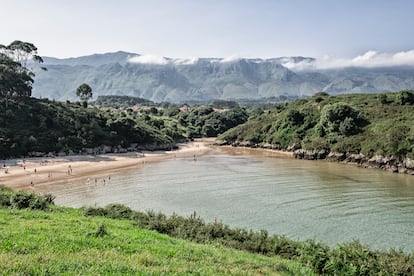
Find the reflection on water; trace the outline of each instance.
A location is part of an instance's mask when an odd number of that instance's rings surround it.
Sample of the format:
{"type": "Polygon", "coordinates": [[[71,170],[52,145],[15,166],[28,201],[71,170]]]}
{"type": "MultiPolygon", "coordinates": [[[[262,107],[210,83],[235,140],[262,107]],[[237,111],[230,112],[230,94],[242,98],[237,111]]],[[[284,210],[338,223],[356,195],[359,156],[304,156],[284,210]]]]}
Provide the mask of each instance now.
{"type": "Polygon", "coordinates": [[[272,234],[283,234],[291,238],[303,240],[313,238],[331,245],[356,239],[374,248],[401,248],[414,251],[414,176],[393,174],[377,170],[362,169],[352,166],[322,161],[304,161],[279,156],[275,157],[259,155],[239,155],[222,149],[218,154],[199,157],[196,162],[192,158],[168,160],[157,163],[142,165],[128,171],[113,175],[108,180],[108,175],[98,175],[96,183],[94,178],[54,185],[51,192],[56,195],[56,203],[75,207],[95,205],[102,206],[115,202],[124,204],[136,210],[158,210],[168,214],[176,213],[186,216],[195,211],[208,222],[215,217],[227,224],[255,230],[266,229],[272,234]]]}

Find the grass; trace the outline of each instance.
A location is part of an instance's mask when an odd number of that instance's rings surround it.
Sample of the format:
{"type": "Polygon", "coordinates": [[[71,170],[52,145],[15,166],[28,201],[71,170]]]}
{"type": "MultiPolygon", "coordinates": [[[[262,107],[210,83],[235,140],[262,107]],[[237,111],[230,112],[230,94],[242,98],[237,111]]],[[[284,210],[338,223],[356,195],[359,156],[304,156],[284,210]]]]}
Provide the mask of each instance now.
{"type": "Polygon", "coordinates": [[[168,217],[161,213],[134,211],[122,204],[111,204],[105,207],[77,209],[58,207],[53,204],[53,196],[49,195],[38,196],[27,192],[14,191],[0,184],[0,272],[5,275],[28,275],[77,274],[85,275],[106,274],[131,274],[146,275],[175,274],[222,275],[313,275],[311,271],[325,275],[414,275],[414,255],[395,250],[383,251],[373,251],[356,241],[337,245],[333,248],[312,240],[301,242],[290,240],[282,236],[269,236],[265,230],[254,232],[230,227],[221,223],[209,224],[194,216],[186,218],[175,215],[168,217]]]}
{"type": "Polygon", "coordinates": [[[122,275],[128,274],[141,275],[185,274],[208,275],[312,275],[311,271],[296,262],[282,259],[278,257],[271,257],[225,248],[217,244],[202,245],[174,238],[152,231],[141,229],[135,226],[131,220],[117,219],[112,219],[104,217],[84,217],[82,210],[52,206],[50,210],[44,211],[24,209],[20,210],[0,207],[0,272],[4,275],[95,275],[99,274],[122,275]]]}

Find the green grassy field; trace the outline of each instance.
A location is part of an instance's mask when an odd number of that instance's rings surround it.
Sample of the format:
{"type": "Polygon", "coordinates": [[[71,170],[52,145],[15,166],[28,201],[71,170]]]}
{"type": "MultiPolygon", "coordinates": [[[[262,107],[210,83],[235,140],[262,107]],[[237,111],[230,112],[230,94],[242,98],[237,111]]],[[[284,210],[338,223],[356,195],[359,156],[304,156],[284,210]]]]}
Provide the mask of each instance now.
{"type": "Polygon", "coordinates": [[[51,211],[23,210],[0,207],[0,273],[4,275],[97,275],[101,274],[120,275],[130,274],[137,275],[187,274],[206,275],[311,275],[313,274],[299,263],[275,257],[269,257],[226,248],[218,245],[202,245],[168,237],[154,231],[144,230],[134,226],[130,220],[116,219],[101,217],[85,217],[81,210],[54,206],[51,211]]]}

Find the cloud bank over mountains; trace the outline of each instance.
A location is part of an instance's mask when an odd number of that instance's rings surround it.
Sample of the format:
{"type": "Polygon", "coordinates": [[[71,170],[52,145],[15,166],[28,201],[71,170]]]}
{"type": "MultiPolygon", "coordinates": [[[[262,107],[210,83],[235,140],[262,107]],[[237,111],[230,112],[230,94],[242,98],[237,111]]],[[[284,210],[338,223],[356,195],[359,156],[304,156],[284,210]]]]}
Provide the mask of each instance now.
{"type": "Polygon", "coordinates": [[[168,59],[165,58],[160,56],[152,55],[138,55],[128,59],[128,62],[132,63],[145,64],[164,65],[168,64],[169,63],[168,59]]]}
{"type": "MultiPolygon", "coordinates": [[[[414,50],[403,51],[395,53],[380,52],[371,50],[363,54],[352,58],[338,58],[329,56],[325,56],[321,58],[311,59],[304,59],[300,61],[288,58],[279,60],[282,66],[294,71],[307,71],[333,69],[341,68],[354,67],[370,68],[383,67],[408,66],[414,66],[414,50]]],[[[187,65],[196,64],[200,59],[195,57],[187,58],[178,58],[174,59],[153,55],[138,55],[129,58],[127,62],[141,64],[166,65],[168,64],[177,65],[187,65]]],[[[210,62],[229,63],[238,61],[245,58],[237,55],[227,57],[210,59],[210,62]]],[[[254,59],[258,62],[264,62],[268,59],[254,59]]]]}
{"type": "Polygon", "coordinates": [[[308,70],[319,70],[352,67],[374,68],[379,67],[411,66],[414,66],[414,50],[404,51],[393,53],[378,52],[371,50],[363,54],[351,59],[337,58],[327,56],[313,61],[305,60],[296,63],[291,61],[281,64],[289,69],[297,71],[308,70]]]}
{"type": "MultiPolygon", "coordinates": [[[[128,61],[129,63],[138,64],[142,64],[165,65],[170,64],[175,65],[190,65],[195,64],[201,59],[197,57],[181,58],[168,58],[160,56],[152,55],[137,55],[129,58],[128,61]]],[[[237,55],[233,55],[228,57],[222,58],[210,58],[209,61],[213,63],[217,62],[220,63],[227,63],[236,62],[244,58],[237,55]]]]}

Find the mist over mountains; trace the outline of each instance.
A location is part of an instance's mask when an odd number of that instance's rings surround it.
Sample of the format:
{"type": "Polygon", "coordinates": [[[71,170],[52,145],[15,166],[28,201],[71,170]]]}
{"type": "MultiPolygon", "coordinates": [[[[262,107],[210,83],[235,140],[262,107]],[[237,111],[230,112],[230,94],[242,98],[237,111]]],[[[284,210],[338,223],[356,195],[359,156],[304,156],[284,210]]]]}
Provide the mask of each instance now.
{"type": "MultiPolygon", "coordinates": [[[[214,99],[226,99],[230,100],[245,99],[258,99],[285,96],[310,96],[317,92],[322,91],[332,94],[361,92],[366,93],[396,91],[407,89],[414,89],[414,67],[390,64],[383,66],[377,62],[378,67],[364,66],[361,62],[367,59],[363,55],[353,63],[349,63],[348,67],[318,66],[320,62],[313,58],[305,57],[284,57],[267,59],[227,58],[200,58],[178,59],[140,55],[121,51],[116,53],[97,54],[74,58],[60,59],[49,57],[44,57],[44,66],[48,67],[48,71],[35,70],[36,76],[32,96],[60,100],[76,100],[75,90],[80,84],[87,83],[93,88],[94,100],[100,95],[125,95],[145,98],[156,102],[167,101],[176,103],[190,101],[208,101],[214,99]]],[[[371,53],[367,53],[372,57],[376,55],[371,53]]]]}

